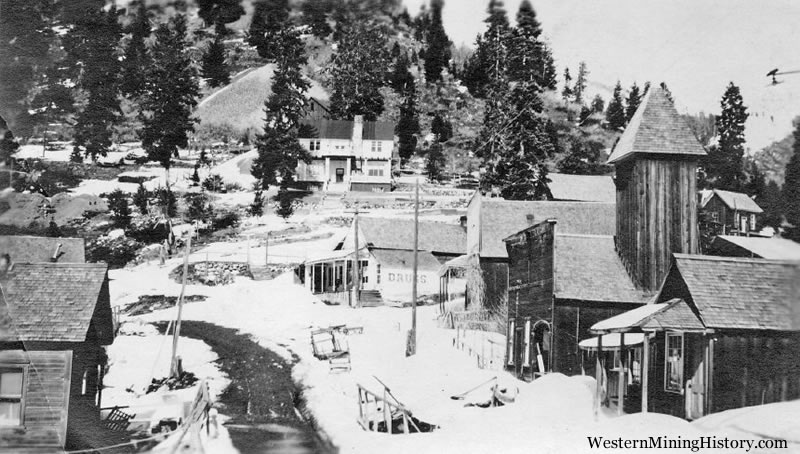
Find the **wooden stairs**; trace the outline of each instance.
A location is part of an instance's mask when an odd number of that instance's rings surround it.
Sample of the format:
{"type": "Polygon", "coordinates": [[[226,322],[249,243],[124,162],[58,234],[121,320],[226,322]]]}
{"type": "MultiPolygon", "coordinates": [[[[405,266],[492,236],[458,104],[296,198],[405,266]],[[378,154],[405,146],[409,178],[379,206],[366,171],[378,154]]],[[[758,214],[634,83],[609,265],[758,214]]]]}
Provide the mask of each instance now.
{"type": "Polygon", "coordinates": [[[375,307],[382,306],[384,303],[381,294],[379,290],[361,290],[360,295],[360,301],[362,307],[375,307]]]}

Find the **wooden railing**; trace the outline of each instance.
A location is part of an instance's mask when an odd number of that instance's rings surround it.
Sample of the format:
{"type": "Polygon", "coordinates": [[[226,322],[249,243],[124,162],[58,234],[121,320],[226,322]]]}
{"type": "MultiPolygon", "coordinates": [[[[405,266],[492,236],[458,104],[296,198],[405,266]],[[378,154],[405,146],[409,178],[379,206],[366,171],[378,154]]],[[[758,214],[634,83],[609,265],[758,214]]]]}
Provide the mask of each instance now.
{"type": "Polygon", "coordinates": [[[385,387],[382,397],[358,384],[358,395],[359,415],[358,422],[364,430],[368,431],[393,433],[393,425],[394,415],[400,414],[402,421],[402,433],[410,433],[413,425],[416,432],[420,431],[412,419],[410,411],[392,397],[385,387]],[[383,427],[379,426],[383,423],[383,427]]]}

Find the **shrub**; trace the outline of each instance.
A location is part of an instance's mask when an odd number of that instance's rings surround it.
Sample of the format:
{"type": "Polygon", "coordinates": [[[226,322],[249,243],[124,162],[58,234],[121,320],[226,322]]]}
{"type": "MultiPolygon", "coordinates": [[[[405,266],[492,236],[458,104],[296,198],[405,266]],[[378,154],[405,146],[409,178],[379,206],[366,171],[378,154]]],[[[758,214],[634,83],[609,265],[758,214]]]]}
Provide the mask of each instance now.
{"type": "Polygon", "coordinates": [[[184,199],[187,205],[187,215],[190,220],[203,220],[211,214],[213,209],[209,202],[208,197],[205,193],[188,193],[184,195],[184,199]]]}
{"type": "Polygon", "coordinates": [[[111,212],[111,216],[117,226],[124,228],[130,224],[131,218],[131,213],[128,200],[128,194],[119,189],[116,189],[108,195],[109,208],[111,212]]]}
{"type": "Polygon", "coordinates": [[[146,245],[153,244],[158,244],[168,237],[169,231],[169,226],[166,222],[162,222],[158,217],[142,217],[131,223],[126,232],[126,236],[146,245]]]}
{"type": "Polygon", "coordinates": [[[139,183],[137,190],[133,197],[133,201],[134,205],[138,208],[141,214],[146,215],[148,212],[148,205],[150,194],[144,187],[142,183],[139,183]]]}
{"type": "Polygon", "coordinates": [[[121,268],[136,258],[137,251],[143,246],[138,242],[124,236],[113,238],[101,237],[88,243],[86,253],[88,262],[104,262],[108,264],[109,268],[114,269],[121,268]]]}
{"type": "Polygon", "coordinates": [[[157,192],[158,199],[158,203],[161,208],[162,212],[168,217],[175,217],[177,214],[177,204],[175,196],[172,191],[167,188],[159,188],[157,192]]]}
{"type": "Polygon", "coordinates": [[[293,200],[289,191],[285,189],[281,189],[278,194],[278,207],[276,212],[280,216],[285,219],[289,218],[294,212],[293,200]]]}
{"type": "Polygon", "coordinates": [[[215,174],[211,174],[202,181],[202,186],[205,190],[213,192],[219,192],[225,189],[224,181],[220,175],[215,174]]]}
{"type": "Polygon", "coordinates": [[[211,226],[212,230],[220,230],[228,228],[237,226],[240,220],[240,216],[238,212],[234,211],[225,211],[218,214],[213,218],[211,222],[211,226]]]}
{"type": "Polygon", "coordinates": [[[255,196],[253,201],[249,207],[248,212],[253,216],[262,216],[264,212],[264,202],[263,193],[260,189],[255,192],[255,196]]]}

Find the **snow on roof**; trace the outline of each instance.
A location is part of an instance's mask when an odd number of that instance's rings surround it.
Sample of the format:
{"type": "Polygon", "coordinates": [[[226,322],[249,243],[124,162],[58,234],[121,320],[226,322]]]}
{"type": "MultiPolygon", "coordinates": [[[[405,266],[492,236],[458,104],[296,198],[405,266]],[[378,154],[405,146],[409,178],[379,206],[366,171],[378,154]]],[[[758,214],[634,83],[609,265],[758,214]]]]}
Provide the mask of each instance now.
{"type": "Polygon", "coordinates": [[[795,261],[800,260],[800,243],[795,242],[784,238],[774,238],[754,237],[723,235],[718,235],[712,243],[723,242],[731,243],[750,252],[755,256],[766,259],[777,260],[790,260],[795,261]]]}
{"type": "MultiPolygon", "coordinates": [[[[610,333],[604,335],[583,340],[579,342],[579,347],[584,350],[596,350],[598,346],[598,339],[602,336],[602,349],[619,349],[621,342],[621,335],[618,333],[610,333]]],[[[625,336],[624,341],[626,346],[631,346],[641,344],[644,339],[644,333],[630,333],[625,336]]]]}
{"type": "Polygon", "coordinates": [[[593,332],[601,332],[624,331],[646,319],[655,313],[667,307],[665,302],[660,304],[648,304],[631,310],[610,318],[606,319],[594,324],[590,329],[593,332]]]}
{"type": "Polygon", "coordinates": [[[604,175],[578,175],[554,173],[549,173],[547,176],[550,180],[548,187],[554,200],[616,203],[616,189],[612,177],[604,175]]]}

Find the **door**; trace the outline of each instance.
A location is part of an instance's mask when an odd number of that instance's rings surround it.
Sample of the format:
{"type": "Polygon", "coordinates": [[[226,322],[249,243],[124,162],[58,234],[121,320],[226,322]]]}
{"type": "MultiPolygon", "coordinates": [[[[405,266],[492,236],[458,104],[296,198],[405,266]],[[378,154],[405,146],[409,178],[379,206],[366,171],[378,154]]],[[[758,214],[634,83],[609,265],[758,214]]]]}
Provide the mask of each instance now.
{"type": "Polygon", "coordinates": [[[691,372],[691,376],[686,385],[686,405],[687,419],[693,420],[701,417],[705,415],[705,411],[707,374],[706,366],[707,362],[706,356],[707,352],[705,339],[697,336],[686,337],[692,343],[690,360],[692,363],[691,372]]]}
{"type": "Polygon", "coordinates": [[[344,180],[344,168],[336,168],[335,170],[336,180],[334,180],[338,183],[342,183],[344,180]]]}

